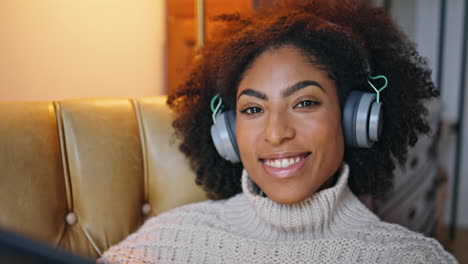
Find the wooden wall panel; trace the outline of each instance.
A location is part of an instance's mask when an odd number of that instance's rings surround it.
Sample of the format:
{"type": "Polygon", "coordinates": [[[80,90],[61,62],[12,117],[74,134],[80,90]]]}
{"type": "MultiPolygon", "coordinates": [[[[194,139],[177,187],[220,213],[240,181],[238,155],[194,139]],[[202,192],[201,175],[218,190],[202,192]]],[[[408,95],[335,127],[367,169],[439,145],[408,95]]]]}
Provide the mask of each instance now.
{"type": "MultiPolygon", "coordinates": [[[[167,38],[168,42],[167,55],[167,59],[168,88],[170,91],[177,88],[186,78],[195,57],[196,45],[196,0],[167,0],[167,38]]],[[[206,32],[205,37],[208,41],[211,33],[214,27],[214,22],[209,18],[222,13],[245,12],[249,12],[253,11],[256,2],[252,0],[205,0],[205,26],[206,32]]]]}

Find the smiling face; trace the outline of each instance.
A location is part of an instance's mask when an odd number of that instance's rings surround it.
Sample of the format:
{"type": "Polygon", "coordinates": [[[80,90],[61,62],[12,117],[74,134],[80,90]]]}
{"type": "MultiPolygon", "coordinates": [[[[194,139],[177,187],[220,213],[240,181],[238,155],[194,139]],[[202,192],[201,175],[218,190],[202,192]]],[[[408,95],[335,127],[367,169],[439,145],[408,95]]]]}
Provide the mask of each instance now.
{"type": "Polygon", "coordinates": [[[335,82],[328,76],[327,72],[310,63],[300,50],[290,45],[264,51],[245,73],[238,86],[236,109],[236,132],[242,163],[250,177],[273,201],[283,204],[297,203],[311,196],[333,176],[343,162],[344,144],[341,123],[341,114],[335,82]]]}

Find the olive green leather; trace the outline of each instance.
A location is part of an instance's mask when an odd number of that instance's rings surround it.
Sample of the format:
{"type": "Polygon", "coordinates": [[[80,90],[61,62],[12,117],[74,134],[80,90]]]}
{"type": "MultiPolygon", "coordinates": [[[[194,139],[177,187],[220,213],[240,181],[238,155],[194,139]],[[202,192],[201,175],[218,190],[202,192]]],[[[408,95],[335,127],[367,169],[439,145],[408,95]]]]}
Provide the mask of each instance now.
{"type": "Polygon", "coordinates": [[[206,199],[202,189],[195,185],[194,173],[190,170],[188,162],[178,148],[178,142],[171,125],[173,117],[165,102],[167,96],[157,96],[134,99],[80,99],[51,102],[26,102],[0,103],[0,228],[5,228],[71,251],[77,254],[94,258],[111,246],[117,243],[133,232],[149,217],[181,205],[206,199]]]}

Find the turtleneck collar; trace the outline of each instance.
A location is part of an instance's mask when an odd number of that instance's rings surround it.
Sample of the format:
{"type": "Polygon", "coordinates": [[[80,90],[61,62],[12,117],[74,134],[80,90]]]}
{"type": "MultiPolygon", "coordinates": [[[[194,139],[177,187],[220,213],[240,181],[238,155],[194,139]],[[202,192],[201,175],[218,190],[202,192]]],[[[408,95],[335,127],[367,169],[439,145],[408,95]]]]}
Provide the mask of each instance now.
{"type": "Polygon", "coordinates": [[[351,192],[348,186],[349,166],[343,163],[338,181],[333,187],[316,192],[308,198],[298,203],[285,205],[276,203],[267,197],[260,196],[258,188],[244,169],[242,177],[242,185],[243,193],[236,196],[225,203],[224,219],[229,225],[232,231],[242,236],[257,239],[277,241],[282,240],[288,241],[309,238],[330,237],[336,235],[342,236],[346,232],[353,228],[363,226],[372,221],[378,221],[377,217],[368,210],[351,192]]]}

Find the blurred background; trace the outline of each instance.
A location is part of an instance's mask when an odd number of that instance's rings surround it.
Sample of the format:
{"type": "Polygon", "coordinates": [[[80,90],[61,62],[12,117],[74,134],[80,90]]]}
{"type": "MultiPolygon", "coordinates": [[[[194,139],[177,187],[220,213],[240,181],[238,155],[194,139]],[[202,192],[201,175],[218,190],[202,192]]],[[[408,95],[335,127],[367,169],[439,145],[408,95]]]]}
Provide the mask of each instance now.
{"type": "MultiPolygon", "coordinates": [[[[175,89],[184,79],[196,54],[196,49],[214,34],[218,25],[209,18],[217,14],[229,12],[254,12],[261,4],[271,4],[272,0],[93,0],[0,0],[0,102],[58,100],[72,98],[105,97],[136,97],[166,94],[168,90],[175,89]]],[[[462,262],[468,263],[468,255],[460,249],[468,247],[468,139],[462,137],[468,132],[468,107],[465,103],[467,44],[467,0],[375,0],[376,4],[386,8],[395,21],[415,44],[422,55],[427,57],[433,72],[433,80],[441,90],[441,103],[430,107],[430,113],[434,118],[434,131],[437,147],[435,160],[437,173],[432,176],[436,186],[428,196],[430,207],[415,202],[397,214],[391,199],[376,204],[381,208],[392,208],[379,211],[382,218],[397,222],[424,233],[435,236],[462,262]]],[[[416,155],[409,162],[416,173],[425,173],[424,166],[418,168],[416,155]]],[[[394,201],[409,200],[413,198],[402,195],[394,201]]]]}

